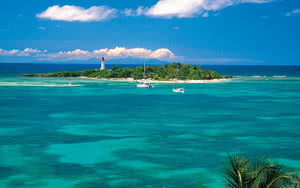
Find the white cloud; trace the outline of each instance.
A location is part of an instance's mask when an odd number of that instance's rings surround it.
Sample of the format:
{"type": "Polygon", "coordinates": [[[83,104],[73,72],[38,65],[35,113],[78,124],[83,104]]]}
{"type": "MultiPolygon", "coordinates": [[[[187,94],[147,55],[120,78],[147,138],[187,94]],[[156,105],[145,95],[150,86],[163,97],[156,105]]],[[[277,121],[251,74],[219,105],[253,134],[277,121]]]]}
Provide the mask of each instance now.
{"type": "Polygon", "coordinates": [[[50,53],[46,50],[42,50],[27,48],[23,50],[19,50],[15,49],[9,50],[0,49],[0,56],[12,56],[10,57],[26,56],[34,58],[41,61],[67,61],[78,60],[85,61],[91,59],[100,59],[103,55],[107,60],[114,59],[130,58],[151,59],[157,59],[165,61],[182,61],[190,63],[197,63],[201,62],[208,63],[237,62],[248,62],[259,63],[263,62],[258,60],[252,59],[230,58],[214,58],[216,57],[208,58],[198,58],[194,59],[177,56],[170,50],[166,48],[161,48],[154,50],[147,49],[143,48],[134,48],[116,47],[111,49],[106,48],[90,51],[78,49],[71,51],[62,51],[55,53],[50,53]]]}
{"type": "Polygon", "coordinates": [[[136,10],[127,8],[123,11],[121,12],[126,16],[140,16],[144,14],[146,14],[144,13],[148,10],[147,6],[146,8],[142,6],[139,6],[136,10]]]}
{"type": "Polygon", "coordinates": [[[108,19],[112,18],[116,16],[117,10],[106,6],[94,6],[87,9],[82,8],[77,6],[67,5],[60,7],[59,5],[55,5],[55,6],[50,7],[42,13],[35,15],[39,18],[44,19],[54,20],[69,21],[69,22],[76,21],[84,22],[95,21],[104,21],[108,19]]]}
{"type": "Polygon", "coordinates": [[[19,51],[20,50],[14,50],[16,49],[11,50],[7,51],[9,50],[0,49],[0,55],[3,56],[12,56],[16,55],[19,51]]]}
{"type": "Polygon", "coordinates": [[[176,26],[171,29],[178,30],[181,28],[179,26],[176,26]]]}
{"type": "Polygon", "coordinates": [[[41,30],[45,30],[47,28],[40,26],[39,29],[41,30]]]}
{"type": "Polygon", "coordinates": [[[24,49],[23,51],[14,49],[12,50],[8,50],[0,49],[0,56],[28,56],[32,54],[37,54],[41,53],[41,50],[29,48],[24,49]]]}
{"type": "Polygon", "coordinates": [[[54,60],[59,61],[82,60],[87,60],[93,58],[95,58],[100,59],[103,55],[107,59],[112,59],[131,58],[154,59],[167,60],[165,61],[171,60],[175,60],[173,59],[177,58],[171,50],[165,48],[161,48],[156,50],[152,50],[143,48],[133,48],[115,47],[117,48],[109,49],[105,48],[92,51],[86,51],[78,49],[77,49],[73,51],[65,51],[56,53],[48,54],[40,54],[36,56],[41,60],[54,60]]]}
{"type": "Polygon", "coordinates": [[[122,47],[117,47],[113,49],[105,49],[95,50],[94,49],[93,54],[101,56],[106,56],[109,58],[124,58],[131,57],[136,58],[155,59],[166,59],[175,58],[175,55],[168,49],[163,48],[153,51],[148,49],[142,48],[133,48],[129,49],[122,47]]]}
{"type": "Polygon", "coordinates": [[[152,50],[143,48],[135,48],[115,47],[117,48],[109,49],[105,48],[91,51],[87,51],[79,49],[72,51],[63,51],[56,53],[50,53],[46,50],[41,50],[29,48],[22,50],[18,50],[14,49],[12,50],[8,50],[0,49],[0,56],[30,56],[35,57],[41,60],[55,60],[59,61],[82,60],[87,60],[93,58],[100,59],[103,55],[108,59],[132,58],[153,59],[168,60],[172,60],[177,58],[171,50],[165,48],[161,48],[156,50],[152,50]]]}
{"type": "Polygon", "coordinates": [[[299,14],[300,13],[300,9],[295,9],[294,11],[286,13],[286,16],[293,16],[291,15],[299,14]]]}
{"type": "Polygon", "coordinates": [[[149,8],[139,7],[136,12],[139,12],[139,15],[144,15],[152,17],[173,18],[171,17],[184,18],[195,17],[201,15],[204,17],[208,17],[208,11],[217,11],[224,8],[235,5],[243,3],[256,3],[258,4],[271,2],[274,0],[159,0],[155,5],[149,8]]]}
{"type": "Polygon", "coordinates": [[[145,11],[149,9],[147,8],[142,7],[144,6],[139,6],[136,11],[137,16],[139,16],[143,14],[144,12],[145,11]]]}
{"type": "MultiPolygon", "coordinates": [[[[172,17],[183,18],[187,18],[200,16],[204,17],[208,17],[210,11],[217,11],[227,7],[239,4],[246,3],[254,3],[258,4],[267,3],[274,1],[275,0],[159,0],[156,4],[151,7],[140,6],[136,9],[131,9],[127,8],[123,10],[119,10],[105,6],[94,6],[87,9],[78,6],[70,5],[66,5],[61,7],[57,5],[49,7],[44,11],[36,15],[37,17],[42,19],[57,20],[73,22],[74,21],[86,22],[97,21],[104,21],[116,17],[118,13],[127,16],[139,16],[143,15],[151,17],[174,18],[172,17]]],[[[299,9],[292,12],[286,14],[288,15],[298,13],[299,9]]],[[[43,27],[38,27],[42,30],[46,29],[43,27]]]]}
{"type": "Polygon", "coordinates": [[[202,17],[208,17],[209,16],[208,12],[204,12],[202,15],[202,17]]]}
{"type": "Polygon", "coordinates": [[[85,51],[78,49],[77,49],[73,51],[63,51],[56,53],[51,53],[45,54],[47,53],[42,54],[38,54],[36,57],[41,60],[51,60],[62,61],[79,60],[87,60],[93,57],[91,53],[89,51],[85,51]]]}
{"type": "Polygon", "coordinates": [[[23,50],[25,51],[23,52],[30,53],[41,53],[41,50],[29,48],[27,48],[23,50]]]}
{"type": "Polygon", "coordinates": [[[122,12],[127,16],[135,16],[136,15],[133,9],[129,9],[127,8],[122,12]]]}

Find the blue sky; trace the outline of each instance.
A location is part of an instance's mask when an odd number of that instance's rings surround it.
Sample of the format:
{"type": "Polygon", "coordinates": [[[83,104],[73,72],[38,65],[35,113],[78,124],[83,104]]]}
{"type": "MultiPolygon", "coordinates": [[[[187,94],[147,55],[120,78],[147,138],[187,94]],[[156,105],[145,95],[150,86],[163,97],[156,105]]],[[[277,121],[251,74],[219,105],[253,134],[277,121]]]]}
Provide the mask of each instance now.
{"type": "Polygon", "coordinates": [[[137,58],[150,60],[155,59],[163,61],[180,61],[186,63],[215,64],[266,65],[300,65],[300,0],[150,0],[133,0],[127,1],[105,0],[45,0],[41,1],[31,0],[22,1],[18,0],[1,1],[0,12],[0,62],[54,62],[83,61],[96,62],[102,55],[109,59],[127,59],[137,58]]]}

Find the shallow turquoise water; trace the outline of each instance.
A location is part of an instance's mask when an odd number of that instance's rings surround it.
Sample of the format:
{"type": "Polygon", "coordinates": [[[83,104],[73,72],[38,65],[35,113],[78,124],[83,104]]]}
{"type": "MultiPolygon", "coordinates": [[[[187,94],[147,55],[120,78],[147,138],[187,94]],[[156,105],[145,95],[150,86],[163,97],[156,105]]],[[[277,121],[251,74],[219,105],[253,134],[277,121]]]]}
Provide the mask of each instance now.
{"type": "Polygon", "coordinates": [[[239,77],[230,82],[210,84],[188,84],[184,85],[186,91],[184,95],[173,94],[169,84],[156,84],[154,89],[137,89],[134,83],[94,81],[75,79],[20,78],[13,74],[2,74],[0,80],[0,187],[60,187],[64,188],[87,187],[196,187],[202,184],[214,188],[222,186],[222,167],[228,154],[237,153],[244,153],[250,156],[267,156],[290,167],[300,168],[300,77],[239,77]],[[69,82],[80,87],[68,87],[69,82]]]}

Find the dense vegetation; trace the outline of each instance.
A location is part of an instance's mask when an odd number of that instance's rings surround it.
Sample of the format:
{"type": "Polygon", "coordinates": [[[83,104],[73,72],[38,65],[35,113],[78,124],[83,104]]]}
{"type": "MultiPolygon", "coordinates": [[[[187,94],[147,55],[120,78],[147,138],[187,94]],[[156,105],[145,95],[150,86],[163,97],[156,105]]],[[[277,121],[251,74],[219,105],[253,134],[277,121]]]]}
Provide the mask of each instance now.
{"type": "MultiPolygon", "coordinates": [[[[228,163],[224,169],[224,183],[225,187],[230,188],[300,188],[300,173],[290,169],[266,159],[259,159],[251,160],[244,156],[238,155],[229,157],[228,163]]],[[[205,185],[200,187],[205,188],[205,185]]]]}
{"type": "MultiPolygon", "coordinates": [[[[173,63],[171,64],[155,66],[146,66],[145,71],[145,79],[160,80],[169,80],[173,79],[184,80],[205,80],[225,78],[231,78],[231,76],[224,77],[215,71],[207,70],[208,69],[203,69],[199,66],[193,66],[185,64],[177,63],[173,63]]],[[[111,69],[100,70],[98,69],[92,69],[75,72],[62,72],[52,73],[30,74],[25,74],[20,76],[46,77],[79,77],[81,76],[93,78],[132,78],[136,80],[139,79],[143,79],[144,70],[144,66],[138,66],[134,68],[120,68],[115,66],[111,69]]]]}

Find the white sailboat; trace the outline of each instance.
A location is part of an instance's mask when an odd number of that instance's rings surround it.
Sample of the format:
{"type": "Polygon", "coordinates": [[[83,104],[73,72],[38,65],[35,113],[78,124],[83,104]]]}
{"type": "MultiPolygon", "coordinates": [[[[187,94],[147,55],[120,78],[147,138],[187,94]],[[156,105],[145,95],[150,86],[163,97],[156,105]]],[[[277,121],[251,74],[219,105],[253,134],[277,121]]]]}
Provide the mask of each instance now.
{"type": "MultiPolygon", "coordinates": [[[[172,92],[173,91],[175,93],[184,93],[184,88],[181,88],[177,87],[177,83],[176,85],[174,84],[176,87],[173,86],[172,92]]],[[[176,72],[177,78],[176,79],[178,84],[178,63],[177,65],[177,69],[176,67],[177,74],[176,72]]]]}
{"type": "Polygon", "coordinates": [[[152,84],[145,81],[145,62],[144,64],[144,71],[143,78],[143,82],[140,82],[140,83],[136,85],[136,87],[141,88],[154,88],[154,86],[152,84]]]}
{"type": "Polygon", "coordinates": [[[184,88],[175,88],[174,87],[173,92],[178,93],[184,93],[184,88]]]}

